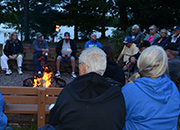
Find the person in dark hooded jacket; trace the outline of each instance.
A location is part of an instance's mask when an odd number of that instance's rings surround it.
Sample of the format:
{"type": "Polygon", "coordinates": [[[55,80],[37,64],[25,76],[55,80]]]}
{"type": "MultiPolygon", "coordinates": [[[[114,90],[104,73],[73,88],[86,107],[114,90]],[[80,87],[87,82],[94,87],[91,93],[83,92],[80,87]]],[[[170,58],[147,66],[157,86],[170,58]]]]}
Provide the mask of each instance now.
{"type": "Polygon", "coordinates": [[[125,85],[122,89],[126,104],[126,110],[127,112],[125,126],[122,130],[177,130],[178,117],[180,113],[180,95],[178,90],[174,82],[170,80],[168,76],[164,74],[168,66],[167,56],[165,52],[162,47],[156,46],[151,46],[144,50],[140,56],[137,62],[137,67],[138,65],[139,72],[134,74],[132,77],[132,82],[134,83],[129,83],[125,85]]]}
{"type": "Polygon", "coordinates": [[[114,48],[108,45],[106,46],[105,46],[101,49],[106,53],[107,57],[107,67],[105,72],[103,76],[107,78],[106,79],[110,82],[113,82],[115,84],[116,82],[117,86],[122,87],[125,85],[125,78],[124,71],[116,64],[115,59],[115,53],[114,48]]]}
{"type": "Polygon", "coordinates": [[[49,118],[50,125],[54,126],[58,130],[120,130],[124,127],[126,111],[125,110],[125,104],[123,96],[121,92],[121,88],[108,83],[104,77],[101,76],[105,73],[106,65],[106,54],[100,49],[96,47],[88,48],[84,50],[80,56],[79,61],[79,72],[80,76],[75,79],[65,87],[59,95],[56,102],[55,106],[51,109],[50,113],[49,118]]]}

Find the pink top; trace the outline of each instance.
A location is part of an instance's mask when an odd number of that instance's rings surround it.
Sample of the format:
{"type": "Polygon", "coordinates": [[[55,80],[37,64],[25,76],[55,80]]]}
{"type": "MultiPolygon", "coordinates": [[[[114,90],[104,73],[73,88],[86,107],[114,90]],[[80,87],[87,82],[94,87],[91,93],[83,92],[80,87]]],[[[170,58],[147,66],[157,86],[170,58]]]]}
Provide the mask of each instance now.
{"type": "Polygon", "coordinates": [[[155,37],[156,36],[155,34],[152,38],[151,36],[151,34],[146,40],[150,42],[151,43],[155,37]]]}

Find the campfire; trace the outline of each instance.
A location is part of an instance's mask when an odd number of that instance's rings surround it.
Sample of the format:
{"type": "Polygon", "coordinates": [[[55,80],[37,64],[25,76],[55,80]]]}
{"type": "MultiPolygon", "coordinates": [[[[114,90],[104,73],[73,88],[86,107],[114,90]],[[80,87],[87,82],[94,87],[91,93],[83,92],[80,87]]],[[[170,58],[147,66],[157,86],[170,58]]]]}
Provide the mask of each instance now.
{"type": "Polygon", "coordinates": [[[51,70],[47,67],[45,67],[42,77],[38,76],[35,76],[31,78],[25,79],[23,82],[23,86],[30,87],[47,87],[45,88],[52,87],[57,87],[55,88],[65,87],[66,83],[63,79],[57,78],[53,76],[53,71],[51,70]]]}
{"type": "Polygon", "coordinates": [[[34,76],[34,82],[33,87],[40,87],[38,86],[46,87],[47,88],[51,86],[51,80],[52,72],[47,73],[49,72],[47,72],[48,68],[49,67],[45,67],[45,71],[43,73],[43,77],[34,76]]]}

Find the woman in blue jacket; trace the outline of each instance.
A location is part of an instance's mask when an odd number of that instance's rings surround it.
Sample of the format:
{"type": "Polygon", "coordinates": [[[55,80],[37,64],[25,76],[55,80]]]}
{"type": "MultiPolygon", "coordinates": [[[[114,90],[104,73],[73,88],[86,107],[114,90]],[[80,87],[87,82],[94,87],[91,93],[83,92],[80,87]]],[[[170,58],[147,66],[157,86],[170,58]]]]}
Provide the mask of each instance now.
{"type": "Polygon", "coordinates": [[[124,130],[177,130],[178,117],[180,113],[180,95],[178,90],[176,86],[167,76],[164,72],[166,71],[167,66],[167,57],[165,51],[161,47],[157,46],[151,46],[142,52],[137,63],[138,69],[139,67],[139,72],[134,74],[132,77],[132,82],[134,83],[129,83],[125,85],[122,89],[123,94],[125,99],[126,107],[126,120],[124,130]]]}

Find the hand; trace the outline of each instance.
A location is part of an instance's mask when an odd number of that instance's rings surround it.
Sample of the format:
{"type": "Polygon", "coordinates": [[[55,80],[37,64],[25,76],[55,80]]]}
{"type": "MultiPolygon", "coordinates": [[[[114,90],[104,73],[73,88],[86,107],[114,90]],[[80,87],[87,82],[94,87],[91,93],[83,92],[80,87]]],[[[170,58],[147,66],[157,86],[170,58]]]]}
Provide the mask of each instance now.
{"type": "Polygon", "coordinates": [[[69,58],[72,56],[70,55],[66,56],[69,58]]]}
{"type": "Polygon", "coordinates": [[[43,51],[42,54],[43,56],[45,53],[45,51],[43,51]]]}
{"type": "Polygon", "coordinates": [[[126,64],[123,68],[124,72],[126,70],[128,70],[128,68],[126,64]]]}
{"type": "Polygon", "coordinates": [[[16,55],[11,56],[10,54],[9,57],[11,59],[15,59],[16,55]]]}
{"type": "Polygon", "coordinates": [[[135,57],[131,57],[130,62],[133,64],[137,63],[135,62],[137,61],[135,57]]]}
{"type": "Polygon", "coordinates": [[[67,56],[63,55],[62,54],[62,58],[65,58],[67,56]]]}

